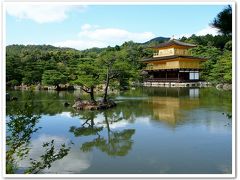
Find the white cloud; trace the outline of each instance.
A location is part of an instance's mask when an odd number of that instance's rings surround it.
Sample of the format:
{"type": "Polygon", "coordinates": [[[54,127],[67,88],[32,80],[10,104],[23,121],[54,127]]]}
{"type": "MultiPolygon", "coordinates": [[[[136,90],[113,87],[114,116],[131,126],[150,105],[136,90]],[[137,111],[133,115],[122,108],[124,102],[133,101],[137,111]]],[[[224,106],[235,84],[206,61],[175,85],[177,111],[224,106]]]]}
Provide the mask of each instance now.
{"type": "Polygon", "coordinates": [[[191,34],[194,34],[198,36],[203,36],[208,34],[215,35],[213,36],[218,35],[218,33],[217,29],[210,26],[208,26],[194,33],[190,34],[190,33],[174,35],[174,38],[177,39],[183,37],[183,36],[188,38],[189,37],[193,35],[191,34]]]}
{"type": "Polygon", "coordinates": [[[110,46],[120,45],[125,42],[133,40],[132,41],[141,43],[149,40],[155,37],[155,35],[151,32],[131,32],[124,29],[116,28],[102,28],[96,25],[85,24],[81,27],[81,31],[78,34],[78,38],[73,40],[68,40],[60,42],[54,43],[53,44],[53,45],[63,47],[70,47],[75,48],[81,50],[94,47],[98,47],[100,48],[110,46]]]}
{"type": "Polygon", "coordinates": [[[96,25],[85,24],[81,26],[81,30],[84,31],[85,31],[97,28],[100,26],[96,25]]]}
{"type": "Polygon", "coordinates": [[[216,35],[218,35],[218,33],[217,29],[210,26],[207,26],[207,27],[197,32],[196,31],[196,35],[201,36],[209,34],[216,35]]]}
{"type": "MultiPolygon", "coordinates": [[[[85,24],[81,26],[81,30],[78,34],[78,36],[76,39],[63,41],[59,42],[53,43],[54,46],[65,47],[70,47],[81,50],[90,48],[95,47],[103,48],[103,47],[119,45],[127,41],[131,41],[138,42],[140,43],[145,42],[157,36],[151,32],[131,32],[124,29],[116,28],[102,28],[97,25],[96,25],[85,24]]],[[[184,36],[189,37],[193,34],[197,35],[198,36],[202,36],[208,34],[217,35],[218,33],[216,29],[210,26],[208,26],[192,34],[190,33],[174,35],[175,40],[184,36]]]]}
{"type": "Polygon", "coordinates": [[[98,47],[101,48],[109,46],[103,42],[96,41],[92,40],[93,41],[85,40],[65,40],[67,41],[55,42],[57,43],[52,43],[52,45],[59,47],[67,47],[74,48],[80,50],[86,49],[94,47],[98,47]]]}
{"type": "MultiPolygon", "coordinates": [[[[20,5],[19,4],[17,5],[7,5],[6,10],[9,15],[16,17],[19,19],[29,19],[34,21],[38,23],[42,23],[59,22],[65,20],[68,16],[68,12],[72,9],[77,7],[62,5],[29,5],[24,4],[20,5]]],[[[84,6],[78,6],[78,9],[83,9],[86,7],[84,6]]]]}
{"type": "Polygon", "coordinates": [[[88,24],[86,24],[81,27],[82,31],[78,34],[80,39],[88,39],[100,41],[106,41],[110,42],[114,40],[115,41],[127,41],[132,40],[138,42],[142,42],[146,41],[155,36],[153,33],[149,32],[144,32],[138,33],[134,32],[130,32],[126,30],[117,28],[100,28],[97,26],[92,26],[88,24]]]}
{"type": "Polygon", "coordinates": [[[63,117],[72,118],[71,112],[63,112],[59,114],[59,115],[63,117]]]}

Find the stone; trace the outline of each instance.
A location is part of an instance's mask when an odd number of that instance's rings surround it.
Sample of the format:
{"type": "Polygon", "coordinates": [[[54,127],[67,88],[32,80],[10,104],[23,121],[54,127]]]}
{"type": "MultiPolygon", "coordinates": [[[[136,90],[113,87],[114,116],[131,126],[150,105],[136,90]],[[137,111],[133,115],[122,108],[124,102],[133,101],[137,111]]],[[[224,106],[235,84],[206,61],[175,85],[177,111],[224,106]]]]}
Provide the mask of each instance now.
{"type": "Polygon", "coordinates": [[[11,100],[16,101],[19,99],[16,97],[12,97],[11,100]]]}
{"type": "Polygon", "coordinates": [[[232,85],[230,84],[217,84],[216,87],[218,90],[232,90],[232,85]]]}
{"type": "Polygon", "coordinates": [[[109,100],[105,103],[101,101],[96,102],[88,101],[84,100],[86,101],[77,101],[79,100],[75,101],[75,103],[72,107],[78,110],[103,110],[117,106],[116,105],[116,104],[113,100],[109,100]]]}
{"type": "Polygon", "coordinates": [[[65,102],[64,105],[66,107],[68,107],[70,104],[67,102],[65,102]]]}
{"type": "Polygon", "coordinates": [[[224,89],[222,90],[232,90],[232,85],[230,84],[224,84],[222,88],[224,89]]]}
{"type": "Polygon", "coordinates": [[[223,88],[223,84],[217,84],[216,87],[218,90],[222,89],[223,88]]]}
{"type": "Polygon", "coordinates": [[[42,88],[40,84],[38,84],[35,88],[35,90],[41,90],[42,88]]]}
{"type": "Polygon", "coordinates": [[[11,100],[10,95],[9,93],[6,93],[6,100],[9,101],[11,100]]]}

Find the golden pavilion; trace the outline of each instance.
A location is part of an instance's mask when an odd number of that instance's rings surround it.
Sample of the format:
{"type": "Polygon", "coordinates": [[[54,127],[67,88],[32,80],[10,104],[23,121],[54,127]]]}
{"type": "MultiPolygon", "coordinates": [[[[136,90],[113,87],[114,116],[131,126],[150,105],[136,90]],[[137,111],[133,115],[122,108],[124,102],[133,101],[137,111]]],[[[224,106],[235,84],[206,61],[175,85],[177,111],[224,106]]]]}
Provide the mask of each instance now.
{"type": "Polygon", "coordinates": [[[145,82],[160,82],[175,83],[198,82],[200,79],[199,72],[201,68],[200,63],[207,60],[206,59],[195,57],[190,54],[189,49],[196,47],[196,45],[183,42],[173,39],[168,41],[160,44],[158,46],[152,47],[155,51],[152,58],[143,59],[142,62],[147,64],[145,71],[146,71],[151,78],[145,79],[145,82]]]}

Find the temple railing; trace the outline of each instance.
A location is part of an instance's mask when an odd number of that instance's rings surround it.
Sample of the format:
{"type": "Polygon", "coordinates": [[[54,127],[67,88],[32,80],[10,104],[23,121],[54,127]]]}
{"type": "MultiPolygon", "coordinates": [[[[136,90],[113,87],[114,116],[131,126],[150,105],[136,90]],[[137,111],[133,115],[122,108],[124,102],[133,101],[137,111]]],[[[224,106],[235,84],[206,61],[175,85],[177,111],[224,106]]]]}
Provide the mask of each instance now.
{"type": "Polygon", "coordinates": [[[165,79],[167,78],[147,78],[149,79],[145,79],[144,82],[196,82],[200,80],[190,80],[184,79],[170,78],[165,79]]]}

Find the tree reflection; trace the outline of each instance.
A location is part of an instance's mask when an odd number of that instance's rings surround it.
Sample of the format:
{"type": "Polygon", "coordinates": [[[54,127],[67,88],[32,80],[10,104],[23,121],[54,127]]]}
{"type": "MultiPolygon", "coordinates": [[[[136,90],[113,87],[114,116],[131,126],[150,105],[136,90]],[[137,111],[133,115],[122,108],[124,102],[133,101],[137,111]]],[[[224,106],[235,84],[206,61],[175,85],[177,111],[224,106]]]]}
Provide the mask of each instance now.
{"type": "MultiPolygon", "coordinates": [[[[6,143],[7,147],[6,156],[6,174],[14,174],[18,169],[18,162],[28,157],[31,147],[31,140],[32,134],[36,132],[40,129],[37,125],[41,116],[37,115],[34,115],[33,110],[33,101],[27,101],[24,106],[24,108],[17,106],[13,106],[15,110],[11,109],[14,114],[9,114],[9,118],[7,122],[7,130],[6,143]]],[[[25,170],[25,173],[39,173],[42,169],[51,167],[51,163],[59,159],[61,159],[69,153],[70,147],[66,147],[66,145],[62,144],[60,149],[56,149],[55,146],[54,139],[49,142],[45,142],[42,146],[45,150],[44,154],[40,156],[40,160],[29,159],[31,166],[25,170]]],[[[32,97],[30,94],[29,99],[32,97]]]]}
{"type": "Polygon", "coordinates": [[[15,113],[14,111],[16,107],[20,107],[24,109],[24,106],[27,101],[29,101],[29,96],[31,95],[35,95],[31,97],[30,97],[33,103],[34,108],[33,109],[34,114],[41,114],[54,115],[62,112],[65,111],[73,112],[73,110],[70,105],[69,107],[64,106],[64,102],[68,102],[72,105],[74,101],[75,98],[71,92],[67,92],[61,91],[63,92],[41,91],[33,91],[35,92],[25,91],[20,92],[18,91],[14,91],[10,92],[11,96],[16,96],[20,100],[16,101],[11,101],[7,102],[6,107],[6,111],[7,115],[15,113]]]}
{"type": "Polygon", "coordinates": [[[98,135],[99,135],[98,132],[102,131],[103,127],[97,127],[93,125],[95,125],[94,120],[95,117],[96,119],[96,115],[97,115],[95,111],[84,111],[81,116],[81,118],[85,120],[85,122],[81,125],[82,126],[78,128],[74,126],[70,127],[70,132],[74,133],[74,134],[76,137],[81,136],[98,135]]]}
{"type": "MultiPolygon", "coordinates": [[[[132,129],[125,129],[121,131],[111,130],[110,125],[111,124],[116,123],[124,119],[118,115],[120,114],[113,113],[110,111],[104,111],[103,114],[104,119],[102,122],[98,122],[97,125],[94,122],[94,118],[96,118],[96,116],[90,115],[91,119],[88,119],[87,118],[80,128],[72,127],[70,128],[70,132],[73,132],[75,136],[97,135],[98,136],[91,141],[85,142],[84,142],[81,147],[80,149],[84,152],[86,152],[91,151],[94,147],[109,155],[110,156],[126,156],[131,149],[133,144],[133,142],[131,139],[136,130],[132,129]],[[103,133],[99,133],[104,130],[107,130],[107,137],[103,137],[103,133]],[[91,123],[86,127],[83,125],[86,125],[88,121],[90,121],[91,120],[91,123]],[[87,131],[86,130],[87,127],[87,131]]],[[[93,113],[95,112],[90,112],[93,113]]],[[[82,116],[85,117],[87,116],[82,116]]]]}

